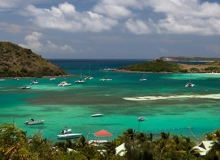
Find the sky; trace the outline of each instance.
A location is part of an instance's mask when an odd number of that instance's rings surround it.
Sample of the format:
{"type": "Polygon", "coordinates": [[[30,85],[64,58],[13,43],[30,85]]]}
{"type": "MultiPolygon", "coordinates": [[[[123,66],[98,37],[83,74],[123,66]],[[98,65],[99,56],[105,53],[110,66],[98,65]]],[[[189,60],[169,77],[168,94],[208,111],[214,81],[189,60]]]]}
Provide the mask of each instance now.
{"type": "Polygon", "coordinates": [[[65,0],[0,0],[0,41],[8,41],[29,49],[47,59],[155,59],[161,57],[173,56],[204,57],[220,58],[220,0],[122,0],[65,0]]]}

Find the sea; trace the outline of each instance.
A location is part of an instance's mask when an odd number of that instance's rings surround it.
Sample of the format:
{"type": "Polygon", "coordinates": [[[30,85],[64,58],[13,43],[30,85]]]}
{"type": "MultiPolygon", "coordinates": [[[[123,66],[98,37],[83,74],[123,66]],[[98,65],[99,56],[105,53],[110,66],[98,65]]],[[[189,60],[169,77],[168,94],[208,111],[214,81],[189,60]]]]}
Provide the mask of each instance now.
{"type": "Polygon", "coordinates": [[[128,129],[131,128],[136,132],[152,133],[154,138],[160,137],[160,132],[170,133],[170,137],[175,134],[190,137],[192,141],[200,141],[205,138],[206,133],[211,133],[220,128],[220,74],[188,73],[153,73],[131,72],[116,72],[113,70],[127,65],[150,61],[149,59],[135,60],[118,60],[76,59],[72,60],[56,59],[47,59],[49,61],[65,70],[71,76],[57,77],[54,81],[50,81],[50,77],[37,79],[40,84],[29,84],[34,78],[21,78],[17,81],[12,78],[7,78],[3,81],[0,81],[0,123],[14,123],[19,128],[27,132],[27,136],[30,137],[36,133],[40,133],[43,137],[55,142],[58,141],[57,136],[61,131],[67,127],[72,129],[74,133],[82,133],[88,140],[100,138],[95,137],[94,133],[103,129],[113,134],[113,137],[100,137],[104,139],[115,139],[128,129]],[[45,120],[44,124],[34,125],[27,125],[23,123],[29,121],[31,117],[37,120],[45,120]],[[94,78],[90,80],[85,80],[85,83],[74,83],[77,79],[84,78],[89,75],[94,78]],[[57,86],[62,80],[73,85],[64,87],[57,86]],[[196,85],[191,88],[186,88],[185,85],[189,80],[196,85]],[[91,114],[102,113],[103,117],[91,117],[91,114]],[[111,81],[99,81],[105,77],[111,78],[111,81]],[[137,121],[140,116],[145,116],[145,121],[137,121]],[[26,85],[31,86],[31,89],[20,89],[26,85]],[[146,76],[146,81],[139,81],[142,76],[146,76]]]}

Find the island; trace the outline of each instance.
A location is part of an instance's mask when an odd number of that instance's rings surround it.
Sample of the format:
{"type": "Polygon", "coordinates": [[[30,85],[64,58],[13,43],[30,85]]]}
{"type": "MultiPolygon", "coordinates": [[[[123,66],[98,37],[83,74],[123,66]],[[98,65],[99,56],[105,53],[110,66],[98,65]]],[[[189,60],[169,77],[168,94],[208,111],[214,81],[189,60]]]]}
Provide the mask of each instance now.
{"type": "Polygon", "coordinates": [[[24,48],[18,45],[14,44],[10,42],[0,42],[0,77],[35,77],[54,76],[58,76],[67,75],[67,74],[64,70],[52,63],[43,58],[39,55],[35,53],[32,52],[31,49],[24,48]]]}
{"type": "MultiPolygon", "coordinates": [[[[138,64],[133,64],[126,66],[121,67],[115,70],[115,71],[122,72],[140,72],[167,73],[220,73],[220,61],[207,61],[206,63],[200,64],[190,64],[182,63],[186,61],[168,61],[167,58],[165,62],[164,58],[159,58],[154,60],[140,63],[138,64]]],[[[195,61],[197,60],[195,59],[194,59],[195,61]]]]}

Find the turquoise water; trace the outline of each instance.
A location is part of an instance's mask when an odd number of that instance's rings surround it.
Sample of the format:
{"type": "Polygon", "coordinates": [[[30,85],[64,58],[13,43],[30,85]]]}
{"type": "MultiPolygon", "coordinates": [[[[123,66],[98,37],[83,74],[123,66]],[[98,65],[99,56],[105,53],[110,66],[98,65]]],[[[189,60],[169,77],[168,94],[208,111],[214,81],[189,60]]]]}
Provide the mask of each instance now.
{"type": "Polygon", "coordinates": [[[146,73],[147,80],[140,82],[139,79],[144,75],[141,73],[130,73],[106,72],[103,68],[115,68],[133,63],[142,62],[139,60],[125,60],[121,61],[117,60],[67,60],[50,60],[54,63],[65,69],[69,73],[77,75],[73,77],[68,77],[58,78],[54,81],[50,81],[49,78],[38,78],[39,84],[35,85],[31,85],[31,89],[24,90],[20,88],[25,85],[29,85],[33,79],[29,78],[21,78],[18,82],[12,79],[8,79],[0,82],[0,123],[6,122],[7,123],[13,122],[20,128],[27,131],[28,135],[35,132],[41,132],[45,138],[56,141],[56,137],[65,126],[72,128],[74,132],[79,132],[90,139],[95,139],[93,133],[102,129],[107,130],[113,134],[113,138],[130,128],[148,133],[152,133],[157,137],[162,131],[174,134],[183,134],[189,136],[192,140],[196,140],[205,137],[205,133],[212,132],[220,127],[220,109],[219,111],[220,93],[219,89],[220,83],[220,75],[216,74],[191,74],[192,81],[196,86],[193,88],[184,88],[190,76],[189,74],[164,74],[146,73]],[[82,66],[83,68],[82,73],[84,78],[89,72],[88,65],[90,65],[90,72],[94,79],[88,80],[82,84],[75,84],[74,81],[79,79],[82,66]],[[32,126],[23,123],[31,118],[46,120],[44,124],[32,126]],[[72,84],[72,86],[66,87],[58,87],[57,85],[64,80],[72,84]],[[148,119],[139,123],[137,120],[139,116],[144,116],[148,119]],[[107,75],[113,81],[101,81],[99,80],[107,75]],[[90,117],[95,113],[103,113],[104,117],[90,117]],[[191,127],[196,138],[192,135],[187,127],[191,127]]]}

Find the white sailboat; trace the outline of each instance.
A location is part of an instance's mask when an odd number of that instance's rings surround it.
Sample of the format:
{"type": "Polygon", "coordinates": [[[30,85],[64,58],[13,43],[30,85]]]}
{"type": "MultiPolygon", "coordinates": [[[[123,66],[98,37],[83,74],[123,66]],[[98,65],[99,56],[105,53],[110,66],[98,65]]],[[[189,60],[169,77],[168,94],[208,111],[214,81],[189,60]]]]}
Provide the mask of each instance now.
{"type": "Polygon", "coordinates": [[[106,75],[104,78],[100,79],[100,81],[111,81],[112,79],[107,77],[107,73],[108,71],[109,70],[105,69],[106,75]]]}
{"type": "Polygon", "coordinates": [[[81,77],[80,75],[81,78],[75,81],[74,83],[82,83],[86,82],[82,79],[82,67],[81,69],[81,77]]]}
{"type": "Polygon", "coordinates": [[[85,76],[85,80],[90,80],[94,78],[90,75],[90,63],[89,65],[89,74],[86,78],[85,76]]]}
{"type": "Polygon", "coordinates": [[[189,82],[186,82],[188,83],[184,86],[187,87],[194,87],[196,85],[192,83],[191,80],[191,73],[190,76],[189,82]]]}

